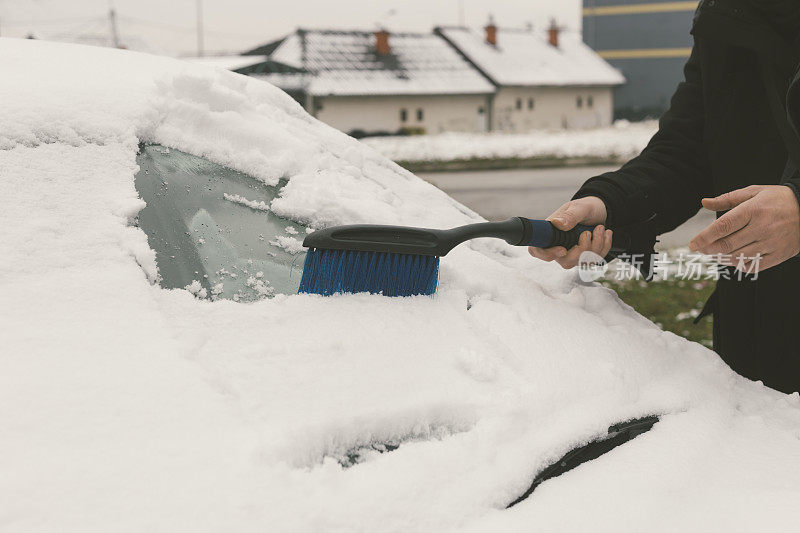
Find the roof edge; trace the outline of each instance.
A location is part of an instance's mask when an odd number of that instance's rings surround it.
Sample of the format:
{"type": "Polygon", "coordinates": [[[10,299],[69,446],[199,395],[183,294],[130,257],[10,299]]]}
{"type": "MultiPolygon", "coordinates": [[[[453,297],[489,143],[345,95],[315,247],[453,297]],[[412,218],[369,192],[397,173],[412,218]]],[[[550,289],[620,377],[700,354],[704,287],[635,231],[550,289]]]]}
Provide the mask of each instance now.
{"type": "Polygon", "coordinates": [[[258,46],[249,50],[244,51],[240,55],[244,56],[251,55],[257,55],[268,56],[272,54],[287,38],[291,36],[294,32],[292,32],[278,39],[274,40],[258,46]]]}
{"type": "MultiPolygon", "coordinates": [[[[447,44],[474,69],[478,72],[490,83],[497,89],[502,86],[498,82],[483,69],[446,36],[443,30],[452,29],[448,27],[436,26],[433,31],[433,34],[438,36],[447,44]]],[[[458,27],[455,29],[465,29],[467,28],[458,27]]]]}

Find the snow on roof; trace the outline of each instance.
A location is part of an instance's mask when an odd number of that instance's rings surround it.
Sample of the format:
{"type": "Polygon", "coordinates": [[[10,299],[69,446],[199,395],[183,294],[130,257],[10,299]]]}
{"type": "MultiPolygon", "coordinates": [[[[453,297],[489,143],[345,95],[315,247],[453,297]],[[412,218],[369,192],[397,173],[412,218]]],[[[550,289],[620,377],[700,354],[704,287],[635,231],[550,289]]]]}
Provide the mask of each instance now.
{"type": "Polygon", "coordinates": [[[449,27],[434,30],[445,38],[497,84],[501,86],[572,86],[576,85],[609,86],[625,83],[624,76],[604,60],[577,36],[561,32],[558,48],[551,46],[542,32],[529,30],[497,29],[497,45],[486,44],[482,30],[449,27]]]}
{"type": "Polygon", "coordinates": [[[255,65],[264,62],[266,58],[264,56],[248,55],[235,55],[231,56],[215,56],[193,57],[184,57],[182,59],[191,63],[220,68],[228,70],[235,70],[255,65]]]}
{"type": "MultiPolygon", "coordinates": [[[[271,55],[270,59],[314,73],[308,79],[308,91],[315,95],[445,94],[487,94],[494,91],[494,87],[452,48],[436,35],[416,33],[392,33],[389,38],[391,53],[384,57],[375,52],[375,36],[371,31],[299,30],[284,39],[271,55]]],[[[280,77],[276,77],[276,82],[280,84],[280,77]]]]}
{"type": "Polygon", "coordinates": [[[159,143],[234,168],[282,189],[269,208],[279,216],[316,227],[363,222],[448,227],[482,219],[476,214],[353,139],[313,119],[285,93],[257,79],[168,58],[102,48],[0,38],[0,228],[0,497],[6,524],[19,531],[481,531],[694,530],[698,528],[792,530],[800,520],[797,496],[800,479],[800,400],[736,376],[714,352],[659,329],[601,286],[580,283],[576,276],[498,241],[478,240],[457,247],[442,260],[439,292],[434,297],[386,298],[379,295],[281,295],[252,304],[197,299],[189,291],[159,288],[154,253],[135,219],[144,205],[134,184],[139,143],[159,143]],[[571,448],[604,436],[609,425],[654,412],[662,417],[653,430],[594,461],[548,482],[510,512],[502,508],[526,490],[535,475],[571,448]],[[336,460],[358,452],[363,462],[345,470],[336,460]]]}

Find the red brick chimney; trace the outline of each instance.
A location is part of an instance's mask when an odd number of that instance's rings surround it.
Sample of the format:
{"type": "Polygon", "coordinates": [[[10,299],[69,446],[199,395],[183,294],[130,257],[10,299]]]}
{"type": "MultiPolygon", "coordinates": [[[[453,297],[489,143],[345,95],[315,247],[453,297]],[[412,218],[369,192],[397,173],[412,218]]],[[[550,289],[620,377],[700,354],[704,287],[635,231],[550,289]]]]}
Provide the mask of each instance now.
{"type": "Polygon", "coordinates": [[[390,33],[384,29],[381,29],[375,32],[375,48],[378,55],[384,56],[389,55],[391,51],[389,43],[389,39],[390,33]]]}
{"type": "Polygon", "coordinates": [[[555,20],[551,18],[551,23],[548,29],[548,41],[551,46],[558,48],[559,46],[559,37],[560,29],[557,25],[555,20]]]}
{"type": "Polygon", "coordinates": [[[485,27],[486,36],[485,39],[486,43],[493,46],[497,46],[497,27],[492,16],[490,16],[488,24],[485,27]]]}

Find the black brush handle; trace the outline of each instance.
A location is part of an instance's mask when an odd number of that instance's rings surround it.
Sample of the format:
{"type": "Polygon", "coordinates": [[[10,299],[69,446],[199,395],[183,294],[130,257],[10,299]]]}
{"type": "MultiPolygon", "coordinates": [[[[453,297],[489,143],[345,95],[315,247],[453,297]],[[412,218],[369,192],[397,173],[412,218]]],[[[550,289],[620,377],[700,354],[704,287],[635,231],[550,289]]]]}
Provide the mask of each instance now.
{"type": "MultiPolygon", "coordinates": [[[[642,273],[646,281],[651,281],[653,273],[653,264],[655,237],[644,231],[637,232],[635,228],[627,228],[614,230],[610,251],[605,258],[607,262],[617,257],[628,256],[628,261],[642,273]]],[[[522,235],[520,240],[516,243],[506,240],[511,244],[519,246],[532,246],[542,248],[561,246],[569,249],[577,245],[581,234],[587,231],[593,232],[596,226],[579,225],[567,231],[556,228],[548,221],[517,217],[522,227],[522,235]]]]}
{"type": "Polygon", "coordinates": [[[518,217],[522,221],[523,229],[523,234],[521,240],[515,245],[522,246],[532,246],[542,248],[548,248],[560,246],[569,249],[577,245],[581,234],[587,231],[592,232],[596,226],[578,225],[567,231],[561,230],[553,226],[551,222],[544,220],[537,220],[518,217]]]}

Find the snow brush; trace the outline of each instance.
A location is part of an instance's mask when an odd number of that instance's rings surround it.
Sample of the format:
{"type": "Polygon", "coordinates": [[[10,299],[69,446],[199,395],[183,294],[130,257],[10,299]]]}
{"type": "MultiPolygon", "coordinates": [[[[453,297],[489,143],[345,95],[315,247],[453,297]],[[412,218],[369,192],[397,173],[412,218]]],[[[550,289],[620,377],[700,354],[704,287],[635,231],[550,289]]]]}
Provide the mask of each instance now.
{"type": "MultiPolygon", "coordinates": [[[[579,225],[568,231],[559,230],[548,221],[516,217],[505,221],[477,223],[445,230],[379,225],[351,225],[331,227],[308,234],[302,244],[308,249],[298,292],[325,295],[366,292],[392,296],[431,295],[436,291],[438,281],[439,259],[459,244],[475,238],[499,238],[514,246],[531,246],[543,248],[562,246],[568,249],[576,245],[581,234],[586,231],[592,231],[594,227],[579,225]]],[[[631,242],[630,236],[614,233],[610,257],[629,249],[631,242]]]]}

